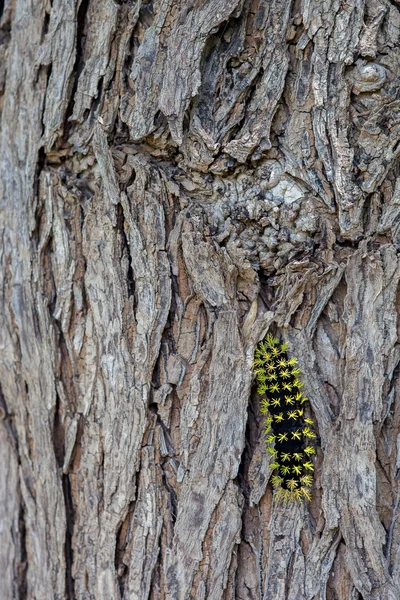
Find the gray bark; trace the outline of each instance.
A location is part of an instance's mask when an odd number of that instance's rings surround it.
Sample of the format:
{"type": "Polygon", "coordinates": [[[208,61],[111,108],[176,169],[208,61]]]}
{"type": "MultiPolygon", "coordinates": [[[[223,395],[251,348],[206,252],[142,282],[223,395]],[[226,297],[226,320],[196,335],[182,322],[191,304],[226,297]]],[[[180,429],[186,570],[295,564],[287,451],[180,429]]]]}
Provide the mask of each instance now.
{"type": "Polygon", "coordinates": [[[395,0],[156,0],[3,0],[0,4],[0,196],[1,202],[0,293],[0,574],[2,599],[35,600],[395,600],[400,598],[400,506],[399,283],[400,213],[399,156],[400,3],[395,0]],[[256,343],[270,330],[289,343],[289,353],[298,357],[321,441],[311,504],[281,506],[273,502],[261,415],[250,369],[256,343]]]}

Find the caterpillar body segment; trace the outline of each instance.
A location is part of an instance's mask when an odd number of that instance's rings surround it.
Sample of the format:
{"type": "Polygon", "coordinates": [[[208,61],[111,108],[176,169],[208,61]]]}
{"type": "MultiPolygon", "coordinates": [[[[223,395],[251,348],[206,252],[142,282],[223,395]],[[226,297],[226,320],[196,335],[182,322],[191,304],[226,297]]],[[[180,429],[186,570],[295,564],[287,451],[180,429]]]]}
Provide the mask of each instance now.
{"type": "Polygon", "coordinates": [[[261,413],[266,415],[265,427],[267,450],[273,460],[270,466],[273,472],[271,482],[275,492],[275,498],[284,502],[311,500],[312,475],[314,468],[312,461],[315,449],[312,444],[316,436],[312,428],[313,422],[311,417],[303,415],[307,400],[302,391],[304,383],[299,379],[301,372],[298,366],[298,359],[287,355],[288,343],[282,343],[270,334],[257,346],[253,366],[259,386],[257,390],[262,397],[261,404],[261,413]]]}

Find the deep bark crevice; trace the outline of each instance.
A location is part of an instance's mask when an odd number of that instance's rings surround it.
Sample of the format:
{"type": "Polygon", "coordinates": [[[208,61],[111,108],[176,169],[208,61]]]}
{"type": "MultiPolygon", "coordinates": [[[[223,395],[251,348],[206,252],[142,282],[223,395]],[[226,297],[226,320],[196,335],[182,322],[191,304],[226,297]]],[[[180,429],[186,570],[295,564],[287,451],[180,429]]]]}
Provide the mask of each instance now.
{"type": "Polygon", "coordinates": [[[85,49],[86,37],[85,32],[87,17],[91,0],[81,0],[76,19],[76,54],[74,66],[72,71],[73,75],[73,79],[70,85],[70,91],[68,105],[65,113],[63,133],[63,138],[65,142],[68,138],[72,126],[70,119],[72,115],[75,100],[75,96],[77,89],[80,75],[84,66],[83,59],[85,49]]]}
{"type": "Polygon", "coordinates": [[[60,399],[58,394],[56,394],[56,402],[54,415],[53,432],[53,438],[54,452],[57,464],[60,468],[63,466],[65,454],[65,439],[64,441],[65,433],[64,426],[62,422],[62,416],[60,412],[60,399]]]}
{"type": "Polygon", "coordinates": [[[130,541],[132,523],[136,502],[132,501],[129,505],[126,517],[119,527],[116,536],[114,561],[116,573],[117,574],[119,589],[122,599],[125,598],[125,587],[129,577],[129,564],[126,564],[124,558],[126,554],[130,541]]]}
{"type": "Polygon", "coordinates": [[[50,5],[50,10],[48,13],[46,10],[44,17],[42,35],[42,39],[44,39],[48,32],[49,28],[51,13],[51,7],[50,5]]]}
{"type": "Polygon", "coordinates": [[[134,273],[132,266],[132,258],[130,250],[130,244],[129,244],[125,229],[125,220],[122,206],[118,203],[117,210],[117,226],[120,233],[121,245],[121,257],[125,254],[128,262],[128,266],[126,276],[126,281],[128,293],[128,297],[133,297],[133,311],[135,314],[135,309],[137,302],[135,294],[135,290],[136,286],[135,282],[134,273]]]}
{"type": "Polygon", "coordinates": [[[18,521],[19,539],[19,547],[20,553],[16,571],[16,576],[17,596],[18,600],[24,600],[27,596],[28,591],[27,580],[28,561],[26,541],[25,505],[21,497],[19,509],[18,521]]]}
{"type": "Polygon", "coordinates": [[[40,197],[40,185],[41,175],[45,167],[46,163],[46,156],[44,148],[40,146],[38,153],[35,173],[34,184],[33,186],[35,202],[37,202],[40,197]]]}
{"type": "Polygon", "coordinates": [[[245,443],[240,460],[237,477],[237,481],[247,502],[248,502],[250,491],[248,481],[248,471],[254,451],[256,447],[260,433],[260,428],[261,424],[258,420],[257,415],[259,412],[257,408],[258,402],[254,388],[247,407],[247,416],[245,436],[245,443]]]}
{"type": "Polygon", "coordinates": [[[70,479],[67,474],[63,474],[62,479],[62,486],[65,505],[66,521],[65,544],[65,561],[66,565],[65,574],[65,582],[66,600],[75,600],[76,597],[75,592],[75,583],[72,576],[73,558],[73,553],[72,540],[74,528],[75,511],[74,508],[70,479]]]}

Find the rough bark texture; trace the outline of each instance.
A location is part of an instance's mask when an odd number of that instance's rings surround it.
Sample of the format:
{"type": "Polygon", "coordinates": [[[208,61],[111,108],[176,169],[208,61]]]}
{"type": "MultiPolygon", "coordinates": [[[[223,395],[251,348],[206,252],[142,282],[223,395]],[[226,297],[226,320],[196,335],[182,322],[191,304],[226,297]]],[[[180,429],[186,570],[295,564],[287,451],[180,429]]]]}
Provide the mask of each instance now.
{"type": "Polygon", "coordinates": [[[395,600],[400,598],[400,495],[398,476],[400,465],[399,313],[400,186],[398,182],[400,142],[400,2],[391,0],[1,0],[0,5],[1,220],[0,285],[0,577],[2,599],[56,600],[395,600]],[[321,441],[311,505],[281,507],[273,503],[259,407],[250,366],[256,344],[269,329],[282,338],[299,359],[321,441]]]}

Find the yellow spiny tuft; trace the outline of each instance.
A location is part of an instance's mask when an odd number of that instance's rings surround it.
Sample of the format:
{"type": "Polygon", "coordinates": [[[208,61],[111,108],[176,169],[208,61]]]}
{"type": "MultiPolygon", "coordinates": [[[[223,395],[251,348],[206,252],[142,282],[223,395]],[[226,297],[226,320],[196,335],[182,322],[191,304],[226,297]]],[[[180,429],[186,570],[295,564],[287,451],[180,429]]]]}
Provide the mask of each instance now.
{"type": "Polygon", "coordinates": [[[315,448],[311,446],[306,446],[308,447],[304,448],[304,452],[309,456],[314,455],[316,453],[315,448]]]}
{"type": "Polygon", "coordinates": [[[288,411],[287,416],[288,414],[288,419],[292,419],[296,420],[298,417],[297,410],[293,411],[288,411]]]}
{"type": "Polygon", "coordinates": [[[304,497],[309,501],[311,501],[312,497],[310,491],[306,488],[305,487],[301,487],[300,490],[304,497]]]}
{"type": "Polygon", "coordinates": [[[312,476],[307,474],[308,475],[303,475],[300,479],[300,481],[304,486],[309,487],[312,485],[312,476]]]}
{"type": "Polygon", "coordinates": [[[302,500],[302,494],[301,489],[296,489],[295,491],[294,489],[295,500],[300,501],[302,500]]]}
{"type": "Polygon", "coordinates": [[[290,405],[294,405],[295,404],[295,400],[293,396],[285,396],[285,398],[286,404],[290,405]]]}
{"type": "Polygon", "coordinates": [[[252,366],[254,370],[255,367],[259,367],[263,368],[264,364],[264,359],[260,353],[258,355],[256,351],[256,356],[253,361],[252,366]]]}
{"type": "Polygon", "coordinates": [[[304,382],[302,382],[298,379],[296,378],[293,383],[293,387],[295,387],[299,389],[300,389],[304,386],[304,382]]]}
{"type": "Polygon", "coordinates": [[[310,438],[311,439],[316,438],[316,434],[312,431],[311,431],[309,427],[304,427],[303,430],[303,434],[306,438],[310,438]]]}
{"type": "Polygon", "coordinates": [[[279,342],[280,341],[271,334],[268,334],[265,341],[266,341],[266,345],[270,348],[274,348],[279,342]]]}
{"type": "Polygon", "coordinates": [[[264,370],[261,372],[257,373],[257,378],[260,383],[264,383],[267,381],[268,377],[268,376],[265,370],[264,370]]]}
{"type": "Polygon", "coordinates": [[[272,457],[276,457],[278,456],[278,452],[275,448],[271,447],[267,447],[267,451],[272,457]]]}
{"type": "Polygon", "coordinates": [[[272,485],[274,488],[279,486],[282,484],[283,480],[280,476],[277,475],[273,475],[275,476],[272,476],[271,481],[272,485]]]}

